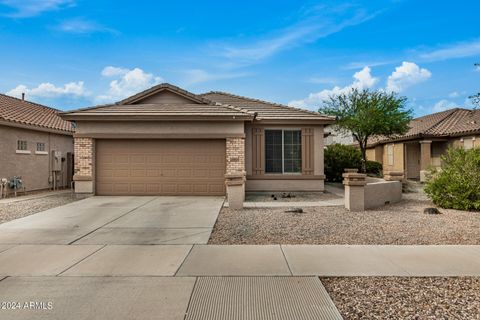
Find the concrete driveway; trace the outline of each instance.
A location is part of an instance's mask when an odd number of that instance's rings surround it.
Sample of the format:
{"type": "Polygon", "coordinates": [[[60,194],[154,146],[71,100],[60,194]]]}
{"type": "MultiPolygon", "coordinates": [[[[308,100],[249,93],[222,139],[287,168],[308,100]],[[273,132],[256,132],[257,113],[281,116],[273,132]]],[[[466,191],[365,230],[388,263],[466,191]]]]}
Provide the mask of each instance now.
{"type": "Polygon", "coordinates": [[[6,223],[0,225],[0,245],[19,244],[80,244],[103,245],[118,244],[116,245],[137,244],[203,244],[207,242],[224,200],[224,197],[194,197],[182,196],[180,197],[93,197],[42,212],[6,223]]]}

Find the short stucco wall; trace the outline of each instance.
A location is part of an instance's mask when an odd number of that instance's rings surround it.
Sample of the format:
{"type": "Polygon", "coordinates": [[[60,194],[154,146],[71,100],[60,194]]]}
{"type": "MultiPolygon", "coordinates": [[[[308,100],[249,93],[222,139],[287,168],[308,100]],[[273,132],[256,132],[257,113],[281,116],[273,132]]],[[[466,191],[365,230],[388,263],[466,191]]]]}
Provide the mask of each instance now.
{"type": "Polygon", "coordinates": [[[247,176],[246,187],[246,191],[255,191],[282,192],[286,191],[295,192],[307,191],[324,192],[324,180],[300,180],[302,179],[294,180],[266,180],[260,179],[248,180],[247,176]]]}
{"type": "Polygon", "coordinates": [[[402,183],[399,181],[390,181],[378,180],[370,182],[365,185],[365,195],[364,197],[365,209],[370,209],[379,207],[383,206],[387,204],[394,203],[401,201],[402,197],[402,183]]]}

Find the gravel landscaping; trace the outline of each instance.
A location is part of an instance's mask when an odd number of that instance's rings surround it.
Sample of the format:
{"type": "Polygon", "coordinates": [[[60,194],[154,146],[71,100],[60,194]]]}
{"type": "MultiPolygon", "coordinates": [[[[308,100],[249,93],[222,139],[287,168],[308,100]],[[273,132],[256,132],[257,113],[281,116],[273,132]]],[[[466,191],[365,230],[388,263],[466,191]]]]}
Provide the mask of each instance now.
{"type": "Polygon", "coordinates": [[[345,320],[356,319],[480,319],[480,278],[467,277],[453,278],[444,278],[438,277],[432,278],[398,277],[344,277],[342,278],[321,278],[322,282],[345,320]]]}
{"type": "Polygon", "coordinates": [[[286,208],[251,208],[240,210],[222,209],[209,241],[210,244],[386,244],[408,245],[419,244],[480,244],[480,213],[454,210],[439,209],[442,214],[436,215],[423,214],[424,209],[433,205],[422,193],[406,193],[402,202],[377,209],[363,212],[349,212],[343,206],[329,207],[303,207],[304,213],[285,212],[286,208]]]}
{"type": "Polygon", "coordinates": [[[70,193],[62,193],[34,199],[28,199],[5,203],[0,203],[0,224],[9,221],[23,217],[43,211],[52,208],[64,205],[82,199],[75,196],[70,193]]]}

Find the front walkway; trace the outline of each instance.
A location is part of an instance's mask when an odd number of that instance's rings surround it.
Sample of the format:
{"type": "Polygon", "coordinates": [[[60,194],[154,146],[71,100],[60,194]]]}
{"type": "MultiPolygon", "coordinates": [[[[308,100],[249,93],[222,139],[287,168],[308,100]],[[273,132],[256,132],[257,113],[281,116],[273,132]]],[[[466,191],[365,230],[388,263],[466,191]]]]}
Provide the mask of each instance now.
{"type": "Polygon", "coordinates": [[[480,246],[390,246],[304,245],[178,245],[0,245],[0,277],[5,276],[174,276],[178,277],[217,276],[480,276],[480,246]]]}

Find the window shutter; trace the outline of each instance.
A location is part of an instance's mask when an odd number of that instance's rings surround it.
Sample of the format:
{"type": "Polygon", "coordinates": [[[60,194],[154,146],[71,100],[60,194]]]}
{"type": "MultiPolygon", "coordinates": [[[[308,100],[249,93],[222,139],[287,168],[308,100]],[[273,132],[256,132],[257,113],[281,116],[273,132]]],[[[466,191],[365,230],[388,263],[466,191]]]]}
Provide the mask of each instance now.
{"type": "Polygon", "coordinates": [[[265,172],[265,157],[264,134],[264,128],[253,128],[252,154],[252,162],[253,160],[252,168],[253,166],[252,175],[263,175],[265,172]]]}
{"type": "Polygon", "coordinates": [[[302,142],[302,175],[314,175],[314,139],[313,128],[302,128],[301,138],[302,142]]]}

